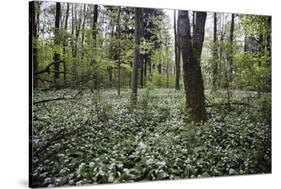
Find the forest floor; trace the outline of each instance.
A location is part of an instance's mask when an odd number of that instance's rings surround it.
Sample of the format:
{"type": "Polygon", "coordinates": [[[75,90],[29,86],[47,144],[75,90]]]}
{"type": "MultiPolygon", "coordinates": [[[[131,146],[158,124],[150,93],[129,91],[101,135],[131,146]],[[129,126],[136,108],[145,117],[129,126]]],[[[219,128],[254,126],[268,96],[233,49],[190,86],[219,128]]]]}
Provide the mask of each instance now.
{"type": "Polygon", "coordinates": [[[101,90],[99,94],[88,91],[67,90],[53,91],[34,91],[32,139],[33,158],[32,163],[32,178],[33,186],[52,186],[128,182],[147,180],[156,180],[230,175],[271,173],[271,94],[262,94],[258,99],[255,92],[239,91],[232,91],[228,93],[224,91],[206,91],[208,120],[205,124],[195,124],[188,122],[189,114],[185,113],[185,103],[183,91],[177,91],[173,89],[142,89],[139,93],[138,105],[134,107],[129,103],[130,91],[121,91],[121,97],[117,96],[116,90],[101,90]],[[228,106],[228,99],[231,100],[231,106],[228,106]]]}

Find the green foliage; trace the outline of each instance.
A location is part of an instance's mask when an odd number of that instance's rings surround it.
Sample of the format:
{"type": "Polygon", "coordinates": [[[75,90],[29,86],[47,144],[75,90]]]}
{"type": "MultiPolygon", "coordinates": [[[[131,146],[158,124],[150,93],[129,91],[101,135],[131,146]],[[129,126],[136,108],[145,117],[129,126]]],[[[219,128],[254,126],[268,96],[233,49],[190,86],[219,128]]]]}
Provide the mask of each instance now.
{"type": "Polygon", "coordinates": [[[237,63],[237,67],[236,82],[239,88],[244,89],[250,90],[265,91],[271,91],[271,65],[268,64],[269,60],[267,55],[261,56],[258,54],[244,53],[240,53],[235,56],[235,60],[237,63]]]}
{"type": "MultiPolygon", "coordinates": [[[[93,93],[86,91],[75,100],[55,101],[33,105],[33,135],[32,142],[34,151],[41,148],[48,142],[53,140],[52,144],[45,149],[37,156],[33,156],[33,180],[34,186],[53,186],[110,183],[129,182],[145,180],[155,180],[245,174],[267,173],[271,172],[271,116],[270,105],[271,100],[268,95],[262,95],[253,107],[236,107],[230,112],[221,116],[222,109],[214,107],[209,110],[209,120],[203,125],[188,124],[182,120],[184,110],[184,97],[182,91],[162,89],[154,89],[152,84],[147,84],[151,87],[139,91],[140,99],[136,107],[130,110],[125,105],[129,98],[130,92],[123,91],[118,99],[115,91],[109,90],[93,93]],[[63,131],[60,139],[54,140],[54,136],[63,131]]],[[[68,90],[43,92],[36,91],[34,95],[35,101],[63,96],[68,97],[73,96],[78,91],[68,90]]],[[[211,93],[207,98],[212,99],[211,93]]]]}
{"type": "Polygon", "coordinates": [[[248,15],[242,15],[240,16],[241,20],[241,23],[243,26],[247,34],[252,34],[250,35],[259,34],[270,34],[271,32],[271,18],[270,16],[266,16],[248,15]]]}

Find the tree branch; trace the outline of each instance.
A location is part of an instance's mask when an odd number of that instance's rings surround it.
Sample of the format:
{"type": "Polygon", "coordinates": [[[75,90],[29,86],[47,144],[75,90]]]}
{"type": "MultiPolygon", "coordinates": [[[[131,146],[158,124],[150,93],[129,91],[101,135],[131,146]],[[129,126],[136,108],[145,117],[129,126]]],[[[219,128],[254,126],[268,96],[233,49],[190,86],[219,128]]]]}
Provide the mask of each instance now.
{"type": "Polygon", "coordinates": [[[49,64],[42,70],[35,72],[34,75],[38,75],[46,72],[50,73],[50,67],[55,64],[58,63],[62,63],[63,62],[61,59],[60,61],[54,62],[52,62],[49,64]]]}

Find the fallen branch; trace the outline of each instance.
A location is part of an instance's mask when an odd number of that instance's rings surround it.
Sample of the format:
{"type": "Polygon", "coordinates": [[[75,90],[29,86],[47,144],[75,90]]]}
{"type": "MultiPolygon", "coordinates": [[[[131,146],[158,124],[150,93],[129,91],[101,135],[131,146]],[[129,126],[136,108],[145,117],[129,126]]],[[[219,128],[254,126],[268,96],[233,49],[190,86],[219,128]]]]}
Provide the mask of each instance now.
{"type": "Polygon", "coordinates": [[[46,66],[43,70],[35,72],[34,75],[38,75],[46,72],[50,73],[50,67],[55,64],[58,63],[62,63],[63,62],[61,59],[60,61],[54,62],[52,62],[46,66]]]}
{"type": "Polygon", "coordinates": [[[34,152],[33,155],[34,156],[36,156],[43,151],[53,144],[58,140],[62,139],[64,135],[64,129],[60,131],[56,134],[55,135],[55,136],[51,138],[53,139],[51,139],[41,147],[34,152]]]}
{"type": "Polygon", "coordinates": [[[38,149],[31,155],[36,156],[37,156],[44,151],[49,147],[56,143],[58,141],[68,136],[79,133],[79,129],[80,130],[84,128],[83,124],[82,126],[78,127],[75,129],[71,131],[66,130],[65,128],[61,130],[50,139],[50,140],[40,147],[38,147],[38,149]]]}
{"type": "Polygon", "coordinates": [[[48,102],[54,101],[67,100],[76,99],[73,97],[68,98],[62,97],[58,97],[60,98],[49,99],[38,101],[33,103],[34,105],[37,104],[48,102]]]}
{"type": "Polygon", "coordinates": [[[81,91],[80,91],[73,97],[60,97],[51,99],[47,99],[39,101],[33,103],[33,105],[43,103],[54,101],[67,100],[77,99],[76,98],[80,93],[81,95],[81,91]]]}
{"type": "Polygon", "coordinates": [[[211,104],[207,104],[206,107],[222,106],[230,106],[234,105],[245,106],[250,106],[252,105],[248,103],[238,102],[233,102],[231,103],[223,103],[211,104]]]}

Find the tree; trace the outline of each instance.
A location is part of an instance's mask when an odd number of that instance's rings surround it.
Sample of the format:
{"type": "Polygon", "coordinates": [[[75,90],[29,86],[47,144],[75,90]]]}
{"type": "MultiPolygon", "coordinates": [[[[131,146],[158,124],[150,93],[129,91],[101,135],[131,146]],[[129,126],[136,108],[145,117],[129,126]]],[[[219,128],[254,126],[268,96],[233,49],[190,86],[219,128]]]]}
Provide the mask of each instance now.
{"type": "MultiPolygon", "coordinates": [[[[32,54],[31,57],[32,63],[33,73],[36,73],[38,70],[38,64],[39,66],[38,59],[38,50],[37,46],[38,40],[38,36],[39,18],[39,13],[40,7],[39,2],[35,2],[30,2],[29,7],[29,15],[30,21],[29,19],[30,33],[30,40],[32,49],[31,54],[32,54]]],[[[37,88],[38,84],[38,77],[34,75],[33,78],[33,88],[37,88]]]]}
{"type": "Polygon", "coordinates": [[[141,8],[135,8],[135,39],[134,56],[134,60],[132,69],[131,90],[132,90],[131,99],[132,104],[136,104],[137,100],[137,93],[138,75],[138,71],[140,56],[140,39],[141,33],[140,35],[141,25],[141,12],[142,12],[141,8]]]}
{"type": "MultiPolygon", "coordinates": [[[[54,43],[55,47],[60,45],[60,35],[59,31],[60,27],[61,9],[61,5],[60,3],[56,3],[56,7],[55,24],[55,28],[54,39],[54,43]]],[[[54,66],[54,80],[56,86],[57,84],[57,80],[58,80],[60,75],[59,71],[60,65],[60,54],[55,49],[54,57],[54,59],[53,57],[55,63],[54,66]]]]}
{"type": "Polygon", "coordinates": [[[176,10],[174,10],[174,35],[175,45],[174,43],[175,47],[175,62],[176,66],[175,64],[176,74],[176,82],[175,86],[176,90],[180,90],[180,82],[179,84],[180,80],[180,50],[178,36],[178,31],[177,27],[178,27],[176,16],[176,10]]]}
{"type": "MultiPolygon", "coordinates": [[[[63,60],[64,75],[64,81],[66,81],[66,57],[65,59],[66,54],[67,40],[68,39],[64,39],[63,46],[64,46],[63,48],[64,62],[63,60]]],[[[67,7],[66,12],[65,22],[64,29],[67,34],[68,21],[69,15],[69,3],[67,3],[67,7]]]]}
{"type": "Polygon", "coordinates": [[[120,84],[121,80],[120,82],[121,70],[121,62],[120,57],[121,59],[120,55],[121,57],[121,46],[120,44],[121,36],[120,21],[121,7],[119,7],[118,12],[117,20],[117,24],[118,40],[118,82],[117,86],[118,90],[118,96],[120,96],[120,90],[121,82],[120,84]]]}
{"type": "MultiPolygon", "coordinates": [[[[83,11],[83,16],[82,29],[81,44],[82,48],[83,49],[84,46],[85,32],[85,25],[87,13],[87,6],[88,5],[84,4],[83,11]]],[[[82,50],[81,54],[81,60],[83,63],[84,55],[84,50],[83,50],[82,50]]]]}
{"type": "Polygon", "coordinates": [[[218,63],[217,65],[218,58],[217,37],[217,15],[218,14],[214,13],[214,19],[213,36],[213,55],[212,55],[213,60],[212,64],[213,62],[212,68],[213,66],[213,80],[212,84],[215,89],[217,87],[218,71],[218,63]]]}
{"type": "MultiPolygon", "coordinates": [[[[93,22],[92,28],[93,44],[93,48],[96,48],[97,45],[96,40],[97,32],[97,28],[98,12],[98,5],[94,5],[94,9],[93,22]]],[[[94,62],[96,61],[95,58],[94,56],[93,61],[94,62]]]]}
{"type": "Polygon", "coordinates": [[[195,122],[206,121],[207,118],[205,106],[205,99],[203,81],[200,64],[200,60],[204,38],[205,32],[206,12],[196,12],[196,22],[194,25],[194,33],[191,39],[190,26],[189,15],[188,11],[179,11],[179,31],[180,45],[182,53],[183,61],[183,66],[184,82],[186,102],[186,109],[191,111],[191,119],[195,122]]]}
{"type": "MultiPolygon", "coordinates": [[[[143,53],[144,52],[140,53],[140,56],[139,65],[141,69],[140,70],[140,86],[143,87],[144,85],[144,57],[143,53]]],[[[144,13],[143,9],[141,9],[140,20],[140,39],[143,39],[144,35],[144,15],[143,11],[144,13]]]]}
{"type": "Polygon", "coordinates": [[[233,42],[234,28],[234,24],[235,14],[231,14],[231,23],[230,28],[229,43],[229,50],[227,58],[228,58],[229,68],[230,72],[230,76],[229,80],[231,81],[232,80],[232,76],[234,71],[233,58],[233,42]]]}
{"type": "MultiPolygon", "coordinates": [[[[93,65],[97,64],[96,63],[95,50],[97,46],[97,41],[96,43],[97,39],[96,40],[97,32],[97,28],[98,12],[98,5],[94,5],[93,19],[92,28],[93,47],[92,62],[93,65]]],[[[99,88],[98,73],[96,69],[94,72],[94,88],[97,89],[99,88]]],[[[97,67],[94,68],[97,69],[97,67]]]]}

